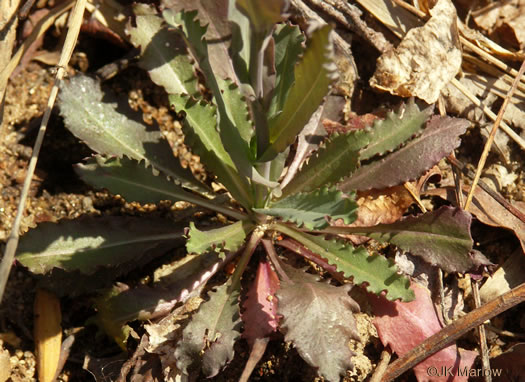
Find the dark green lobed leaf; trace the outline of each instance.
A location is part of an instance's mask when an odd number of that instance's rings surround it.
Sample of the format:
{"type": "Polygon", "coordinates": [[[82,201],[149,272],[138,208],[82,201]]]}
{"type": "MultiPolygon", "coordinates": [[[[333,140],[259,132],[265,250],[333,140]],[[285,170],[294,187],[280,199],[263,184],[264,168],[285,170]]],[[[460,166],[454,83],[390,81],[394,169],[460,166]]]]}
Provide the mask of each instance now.
{"type": "Polygon", "coordinates": [[[347,225],[356,220],[356,212],[358,207],[353,198],[345,197],[342,192],[338,191],[334,188],[323,188],[309,193],[300,193],[294,194],[271,204],[268,208],[260,209],[254,209],[254,211],[271,216],[281,217],[285,221],[295,222],[299,227],[303,226],[309,230],[322,229],[329,225],[326,217],[333,219],[343,219],[347,225]]]}
{"type": "Polygon", "coordinates": [[[268,115],[269,120],[283,109],[289,91],[295,79],[294,74],[294,67],[300,56],[304,52],[303,43],[305,39],[299,27],[286,24],[277,25],[273,34],[275,45],[275,66],[276,76],[275,87],[270,104],[268,115]]]}
{"type": "Polygon", "coordinates": [[[234,343],[240,336],[240,328],[239,289],[230,290],[228,283],[220,286],[214,291],[209,294],[209,300],[201,304],[197,313],[193,315],[191,320],[183,331],[182,339],[177,345],[175,356],[177,360],[177,367],[186,374],[202,365],[203,372],[209,377],[215,376],[219,370],[232,360],[234,355],[234,343]]]}
{"type": "Polygon", "coordinates": [[[198,83],[194,68],[187,53],[186,46],[176,31],[170,30],[163,24],[163,20],[152,6],[144,4],[136,4],[133,9],[137,25],[128,29],[133,45],[141,50],[140,66],[148,72],[153,82],[160,86],[164,87],[168,94],[183,93],[198,97],[198,83]]]}
{"type": "Polygon", "coordinates": [[[262,162],[273,159],[278,153],[284,151],[295,139],[297,135],[307,123],[311,116],[317,109],[328,92],[331,84],[336,76],[336,68],[332,59],[333,51],[330,39],[331,26],[327,25],[313,27],[314,28],[301,61],[296,65],[294,73],[295,81],[289,91],[282,112],[269,121],[270,135],[270,146],[264,154],[258,159],[262,162]]]}
{"type": "Polygon", "coordinates": [[[422,111],[412,102],[405,106],[404,110],[400,114],[393,113],[389,113],[385,120],[376,121],[371,129],[367,130],[367,134],[370,144],[360,152],[360,159],[365,160],[377,155],[381,155],[394,150],[414,136],[419,134],[424,128],[426,122],[432,113],[434,107],[429,107],[422,111]]]}
{"type": "Polygon", "coordinates": [[[349,243],[345,243],[334,240],[328,240],[321,236],[315,236],[278,225],[275,229],[298,241],[308,249],[325,259],[330,264],[336,266],[338,271],[343,272],[344,276],[353,280],[354,284],[368,283],[367,289],[372,292],[378,294],[383,291],[387,291],[386,298],[393,300],[401,298],[404,301],[409,301],[413,299],[413,293],[409,288],[410,283],[407,278],[397,273],[397,268],[394,263],[379,254],[369,255],[365,249],[361,247],[356,249],[349,243]]]}
{"type": "Polygon", "coordinates": [[[247,221],[238,221],[238,222],[222,227],[204,231],[198,230],[193,222],[190,223],[190,229],[188,233],[189,238],[186,244],[187,251],[190,253],[203,253],[211,251],[221,252],[222,251],[236,251],[242,246],[248,233],[254,228],[253,224],[247,221]]]}
{"type": "Polygon", "coordinates": [[[337,182],[355,170],[358,166],[359,150],[363,147],[367,145],[369,141],[366,132],[362,131],[355,131],[345,134],[335,134],[325,140],[322,147],[314,154],[289,183],[283,189],[282,198],[300,192],[308,192],[316,189],[322,186],[327,186],[337,182]]]}
{"type": "Polygon", "coordinates": [[[182,188],[171,181],[164,174],[154,174],[155,169],[147,168],[145,164],[124,157],[120,158],[113,157],[107,158],[97,155],[87,160],[86,164],[79,164],[75,166],[75,170],[82,180],[96,188],[105,188],[114,194],[119,194],[125,198],[128,202],[155,203],[164,200],[178,201],[183,200],[193,196],[182,188]]]}
{"type": "Polygon", "coordinates": [[[223,145],[219,134],[216,129],[217,125],[215,107],[202,101],[197,101],[185,95],[170,95],[170,101],[177,111],[181,110],[185,111],[186,115],[183,125],[183,129],[185,136],[186,144],[191,147],[194,152],[200,156],[202,161],[205,165],[229,191],[236,200],[244,206],[248,207],[252,205],[253,198],[249,190],[250,186],[248,181],[238,173],[229,154],[225,149],[223,145]]]}

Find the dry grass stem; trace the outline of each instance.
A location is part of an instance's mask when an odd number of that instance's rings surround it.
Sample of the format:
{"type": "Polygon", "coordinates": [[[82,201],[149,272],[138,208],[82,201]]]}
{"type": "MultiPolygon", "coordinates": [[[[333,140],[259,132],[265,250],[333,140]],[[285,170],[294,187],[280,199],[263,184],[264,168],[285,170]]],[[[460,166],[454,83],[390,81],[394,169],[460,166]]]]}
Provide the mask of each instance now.
{"type": "MultiPolygon", "coordinates": [[[[510,90],[505,98],[486,143],[480,159],[478,165],[472,186],[466,200],[464,208],[467,212],[472,201],[473,195],[476,187],[479,180],[491,147],[494,141],[496,133],[502,121],[505,110],[516,89],[522,75],[525,70],[525,61],[523,61],[519,72],[514,81],[510,90]]],[[[525,145],[521,147],[525,149],[525,145]]]]}
{"type": "Polygon", "coordinates": [[[16,216],[6,246],[3,258],[0,264],[0,303],[2,300],[3,296],[18,244],[20,225],[25,208],[28,192],[36,166],[38,157],[45,133],[48,121],[59,89],[60,83],[65,73],[65,69],[70,59],[77,40],[82,22],[85,6],[87,0],[77,0],[70,16],[66,38],[63,46],[55,79],[55,82],[50,94],[46,108],[33,149],[32,155],[29,163],[21,194],[16,216]]]}

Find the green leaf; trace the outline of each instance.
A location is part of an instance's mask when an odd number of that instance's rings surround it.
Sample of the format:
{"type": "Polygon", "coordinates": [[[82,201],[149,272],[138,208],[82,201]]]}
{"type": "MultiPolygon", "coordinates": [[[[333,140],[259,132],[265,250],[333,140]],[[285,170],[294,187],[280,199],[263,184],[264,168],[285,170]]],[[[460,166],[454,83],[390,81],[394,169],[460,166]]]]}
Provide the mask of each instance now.
{"type": "Polygon", "coordinates": [[[250,32],[251,28],[249,18],[239,10],[236,5],[236,0],[228,0],[228,19],[231,25],[232,31],[231,56],[235,70],[240,81],[244,84],[250,84],[249,68],[251,52],[252,48],[250,42],[250,32]]]}
{"type": "Polygon", "coordinates": [[[322,188],[322,189],[307,193],[301,193],[295,194],[271,204],[268,208],[262,209],[254,209],[254,211],[264,214],[283,218],[283,220],[296,223],[299,227],[303,226],[310,230],[315,230],[322,229],[328,226],[327,216],[333,219],[343,219],[346,225],[352,223],[356,218],[357,205],[354,200],[343,196],[342,192],[338,191],[334,188],[322,188]]]}
{"type": "Polygon", "coordinates": [[[194,199],[193,195],[171,181],[165,176],[158,173],[154,175],[154,169],[146,167],[144,163],[140,163],[125,157],[119,158],[115,157],[107,158],[97,155],[88,159],[86,164],[76,164],[75,170],[82,180],[96,188],[105,188],[114,194],[119,194],[125,198],[127,202],[153,203],[157,203],[163,200],[169,200],[174,201],[187,200],[187,197],[194,199]]]}
{"type": "Polygon", "coordinates": [[[368,255],[366,249],[362,248],[353,248],[350,243],[344,243],[334,240],[328,240],[321,236],[316,236],[301,232],[295,230],[277,223],[275,229],[292,238],[298,241],[308,249],[328,261],[328,263],[336,266],[338,270],[342,272],[346,278],[352,278],[355,284],[368,283],[367,289],[372,292],[378,294],[383,291],[387,291],[386,297],[391,300],[400,299],[404,301],[411,301],[414,297],[413,292],[409,289],[410,281],[405,277],[397,273],[397,268],[394,263],[378,254],[368,255]]]}
{"type": "Polygon", "coordinates": [[[188,234],[189,238],[186,244],[186,248],[189,253],[203,253],[212,251],[219,252],[224,250],[233,252],[239,249],[243,244],[248,233],[254,228],[253,224],[247,221],[238,221],[238,222],[219,228],[203,231],[197,229],[193,222],[190,223],[190,229],[188,234]]]}
{"type": "Polygon", "coordinates": [[[231,61],[229,51],[232,32],[230,24],[227,18],[228,14],[228,0],[205,1],[205,2],[190,0],[161,0],[160,9],[170,9],[175,12],[197,10],[197,16],[202,25],[207,25],[205,37],[209,43],[208,47],[209,51],[210,63],[215,74],[223,78],[235,79],[236,75],[231,61]]]}
{"type": "Polygon", "coordinates": [[[460,145],[460,135],[464,134],[470,123],[467,120],[447,117],[436,117],[432,118],[427,127],[422,134],[397,151],[388,155],[383,159],[362,166],[338,185],[339,189],[345,192],[356,190],[381,189],[397,185],[417,178],[460,145]]]}
{"type": "Polygon", "coordinates": [[[275,55],[275,64],[276,76],[275,87],[268,113],[269,120],[282,110],[286,101],[290,89],[295,80],[294,73],[294,68],[297,61],[304,50],[303,43],[305,39],[299,27],[286,24],[277,25],[273,35],[275,43],[274,49],[275,55]]]}
{"type": "Polygon", "coordinates": [[[351,285],[345,285],[337,287],[326,283],[319,282],[318,277],[284,265],[285,270],[291,281],[282,280],[280,289],[276,293],[278,300],[278,312],[282,317],[280,326],[285,335],[285,341],[290,341],[294,344],[302,358],[310,365],[319,369],[319,374],[330,381],[339,381],[341,375],[346,375],[346,370],[354,368],[351,359],[354,354],[348,346],[351,339],[359,341],[359,335],[353,313],[359,311],[359,306],[348,294],[351,285]]]}
{"type": "Polygon", "coordinates": [[[243,13],[247,15],[253,29],[257,32],[264,32],[270,30],[274,25],[282,20],[282,12],[287,8],[288,2],[284,0],[269,0],[265,1],[253,0],[236,0],[236,5],[243,13]]]}
{"type": "Polygon", "coordinates": [[[199,102],[192,98],[184,95],[170,95],[169,100],[176,110],[185,110],[186,116],[183,124],[183,128],[186,143],[194,152],[200,156],[202,161],[206,166],[228,190],[236,200],[244,206],[248,208],[253,204],[253,198],[250,192],[250,186],[247,180],[238,173],[232,161],[230,156],[222,144],[220,136],[216,129],[216,110],[214,106],[210,105],[203,101],[199,102]]]}
{"type": "Polygon", "coordinates": [[[370,144],[360,152],[360,159],[365,160],[370,158],[377,154],[381,155],[394,150],[414,136],[420,133],[424,128],[426,122],[432,113],[434,107],[429,107],[421,112],[415,103],[411,102],[406,107],[401,113],[389,113],[385,120],[376,121],[371,129],[368,130],[367,134],[370,144]]]}
{"type": "Polygon", "coordinates": [[[300,192],[306,192],[314,190],[322,186],[329,185],[337,182],[347,175],[355,170],[358,164],[358,160],[359,150],[369,142],[365,131],[354,131],[349,133],[339,135],[335,134],[325,140],[322,147],[317,151],[286,186],[283,190],[283,197],[300,192]]]}
{"type": "Polygon", "coordinates": [[[250,147],[250,140],[253,129],[250,121],[246,120],[247,112],[245,103],[241,100],[241,94],[237,86],[228,81],[216,78],[213,72],[209,61],[207,43],[204,37],[207,28],[201,26],[195,18],[197,12],[182,12],[177,14],[167,10],[162,13],[166,21],[171,25],[182,30],[181,32],[186,40],[188,46],[192,52],[206,78],[206,83],[213,93],[218,112],[219,133],[223,144],[240,174],[248,177],[255,182],[273,188],[279,185],[275,182],[271,182],[260,175],[251,163],[253,159],[250,147]]]}
{"type": "Polygon", "coordinates": [[[163,19],[158,16],[154,8],[145,4],[136,4],[133,9],[135,15],[136,27],[130,27],[129,32],[132,44],[141,50],[140,66],[148,72],[153,82],[160,86],[164,87],[168,94],[181,93],[199,97],[198,83],[194,68],[187,53],[186,46],[178,33],[163,26],[163,19]]]}
{"type": "Polygon", "coordinates": [[[182,339],[178,342],[175,354],[177,361],[177,366],[183,373],[187,374],[201,364],[204,374],[209,378],[215,376],[221,368],[232,360],[234,355],[234,343],[240,336],[240,328],[239,289],[230,290],[228,283],[220,286],[214,291],[209,294],[209,300],[201,304],[197,313],[193,315],[191,320],[183,330],[182,339]]]}
{"type": "Polygon", "coordinates": [[[270,160],[292,143],[328,93],[330,87],[336,76],[336,67],[332,59],[333,49],[330,37],[331,27],[326,24],[317,28],[312,32],[302,60],[296,65],[294,73],[295,81],[287,95],[286,102],[281,113],[269,121],[270,131],[270,146],[259,160],[262,162],[270,160]]]}
{"type": "Polygon", "coordinates": [[[42,274],[50,271],[55,267],[68,271],[77,270],[87,274],[92,274],[100,267],[114,267],[120,264],[134,260],[149,251],[166,250],[180,245],[183,232],[183,228],[167,219],[154,219],[146,217],[137,218],[112,216],[101,218],[82,218],[74,220],[63,220],[58,223],[43,223],[22,236],[17,253],[17,260],[25,266],[29,268],[32,273],[42,274]]]}
{"type": "Polygon", "coordinates": [[[414,255],[421,257],[430,264],[437,265],[448,272],[465,272],[477,267],[476,259],[470,255],[473,245],[470,229],[472,217],[468,212],[457,208],[443,206],[437,210],[413,217],[407,217],[400,221],[390,224],[381,224],[370,227],[330,227],[325,232],[340,234],[356,234],[365,235],[381,242],[388,242],[396,245],[402,249],[410,252],[414,255]]]}
{"type": "Polygon", "coordinates": [[[98,312],[96,320],[122,347],[125,343],[127,337],[122,329],[126,323],[137,319],[143,321],[152,319],[167,314],[179,302],[184,302],[203,286],[214,273],[213,269],[218,269],[219,258],[212,254],[204,255],[188,255],[171,266],[171,273],[169,277],[172,281],[168,283],[153,283],[154,287],[142,286],[131,288],[124,284],[120,283],[107,291],[94,301],[98,312]]]}
{"type": "Polygon", "coordinates": [[[86,76],[76,76],[68,83],[64,83],[59,94],[61,107],[61,114],[64,118],[66,126],[76,137],[84,141],[93,150],[100,154],[122,156],[145,162],[168,175],[185,187],[204,193],[210,192],[208,188],[194,178],[190,170],[182,167],[178,159],[174,157],[172,149],[159,130],[151,131],[142,124],[124,115],[121,111],[126,111],[130,114],[134,113],[127,105],[117,105],[117,103],[108,103],[101,101],[108,95],[103,93],[98,82],[86,76]],[[119,112],[115,109],[119,106],[119,112]]]}
{"type": "Polygon", "coordinates": [[[155,203],[165,200],[177,201],[182,200],[201,206],[237,219],[242,219],[244,215],[234,210],[228,208],[216,202],[191,193],[178,186],[162,174],[152,168],[148,168],[143,164],[125,157],[119,158],[105,158],[98,155],[89,159],[85,165],[79,163],[75,169],[78,175],[87,183],[97,188],[106,188],[113,193],[122,195],[128,202],[155,203]]]}

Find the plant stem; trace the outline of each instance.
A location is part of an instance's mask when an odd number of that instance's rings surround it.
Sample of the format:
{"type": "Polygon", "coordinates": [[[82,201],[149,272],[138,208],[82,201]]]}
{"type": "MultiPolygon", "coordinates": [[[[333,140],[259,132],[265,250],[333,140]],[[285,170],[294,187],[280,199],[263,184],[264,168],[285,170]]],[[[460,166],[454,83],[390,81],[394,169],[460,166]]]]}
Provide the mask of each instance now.
{"type": "Polygon", "coordinates": [[[229,293],[237,288],[239,285],[241,277],[255,249],[258,245],[265,233],[265,230],[257,226],[253,232],[250,237],[246,245],[239,261],[237,265],[234,273],[231,279],[231,283],[229,286],[229,293]]]}
{"type": "Polygon", "coordinates": [[[184,200],[191,203],[204,207],[216,212],[221,213],[232,218],[239,220],[245,220],[247,217],[247,215],[239,211],[237,211],[228,207],[222,206],[211,201],[194,195],[188,192],[184,196],[184,200]]]}

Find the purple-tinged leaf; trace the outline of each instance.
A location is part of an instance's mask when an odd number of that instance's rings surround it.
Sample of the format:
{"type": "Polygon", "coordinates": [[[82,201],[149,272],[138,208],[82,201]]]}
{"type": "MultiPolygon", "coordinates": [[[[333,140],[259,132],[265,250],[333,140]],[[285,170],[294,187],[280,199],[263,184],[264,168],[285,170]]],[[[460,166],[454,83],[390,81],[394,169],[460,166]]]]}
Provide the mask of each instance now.
{"type": "Polygon", "coordinates": [[[381,242],[388,242],[396,245],[402,249],[410,252],[414,255],[421,257],[430,264],[438,266],[448,272],[464,272],[475,269],[482,264],[490,265],[489,261],[480,263],[476,258],[470,254],[473,244],[470,229],[472,217],[469,212],[456,208],[444,206],[437,210],[416,216],[410,216],[391,224],[381,224],[370,227],[331,227],[324,231],[339,234],[352,234],[365,235],[381,242]]]}
{"type": "Polygon", "coordinates": [[[422,134],[397,151],[388,155],[384,158],[361,167],[346,179],[339,183],[338,188],[345,192],[356,190],[366,190],[374,188],[380,189],[397,185],[417,178],[460,145],[460,135],[464,134],[469,124],[468,120],[446,117],[434,116],[422,134]]]}
{"type": "Polygon", "coordinates": [[[278,303],[278,313],[283,316],[280,327],[285,336],[285,341],[291,341],[297,349],[302,358],[310,365],[319,369],[319,374],[330,381],[339,381],[340,375],[344,375],[346,370],[353,367],[351,360],[353,355],[347,343],[352,339],[359,340],[353,312],[359,311],[359,306],[348,294],[350,287],[349,283],[338,288],[327,283],[318,281],[318,277],[293,268],[289,266],[284,267],[292,282],[281,281],[281,287],[277,293],[278,303]]]}
{"type": "Polygon", "coordinates": [[[260,262],[257,271],[256,278],[246,295],[246,299],[243,304],[244,312],[241,316],[244,323],[244,331],[242,335],[247,341],[251,348],[256,339],[267,337],[277,330],[278,323],[277,312],[277,301],[275,297],[275,293],[279,288],[280,285],[278,277],[268,262],[260,262]]]}
{"type": "Polygon", "coordinates": [[[201,304],[198,312],[193,315],[191,320],[183,331],[182,338],[175,351],[175,356],[177,360],[177,367],[186,374],[200,365],[205,375],[209,377],[215,376],[223,367],[233,359],[234,353],[234,343],[240,337],[239,294],[239,289],[230,290],[229,283],[220,286],[214,291],[209,293],[209,300],[201,304]]]}
{"type": "Polygon", "coordinates": [[[143,286],[131,289],[126,284],[118,284],[96,300],[96,306],[98,311],[97,320],[102,327],[122,346],[125,342],[127,337],[122,329],[127,322],[135,320],[149,320],[167,314],[179,302],[183,302],[200,290],[203,285],[216,273],[222,263],[216,255],[209,254],[203,255],[188,255],[170,266],[169,273],[162,276],[162,282],[153,283],[153,287],[143,286]]]}
{"type": "Polygon", "coordinates": [[[63,269],[67,271],[78,270],[87,274],[92,274],[100,267],[114,267],[120,264],[131,261],[149,251],[161,250],[163,251],[180,246],[184,228],[168,219],[142,217],[138,218],[113,216],[96,218],[89,217],[72,220],[63,220],[58,223],[42,223],[36,228],[31,230],[22,237],[18,249],[17,260],[27,267],[34,273],[42,274],[48,272],[54,267],[63,269]]]}

